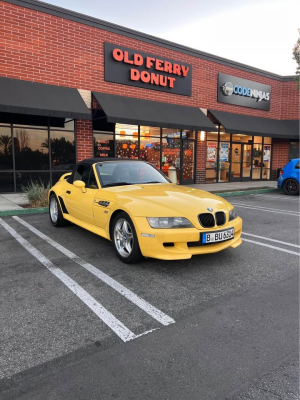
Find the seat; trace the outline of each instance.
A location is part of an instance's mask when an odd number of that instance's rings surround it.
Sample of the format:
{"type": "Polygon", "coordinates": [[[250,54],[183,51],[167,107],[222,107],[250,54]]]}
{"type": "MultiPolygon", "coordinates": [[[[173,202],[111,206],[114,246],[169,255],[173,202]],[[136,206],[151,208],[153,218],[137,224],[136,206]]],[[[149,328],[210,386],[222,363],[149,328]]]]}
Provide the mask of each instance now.
{"type": "Polygon", "coordinates": [[[114,170],[113,173],[113,182],[117,182],[115,183],[122,182],[131,182],[131,176],[128,168],[123,164],[123,165],[117,165],[114,170]]]}

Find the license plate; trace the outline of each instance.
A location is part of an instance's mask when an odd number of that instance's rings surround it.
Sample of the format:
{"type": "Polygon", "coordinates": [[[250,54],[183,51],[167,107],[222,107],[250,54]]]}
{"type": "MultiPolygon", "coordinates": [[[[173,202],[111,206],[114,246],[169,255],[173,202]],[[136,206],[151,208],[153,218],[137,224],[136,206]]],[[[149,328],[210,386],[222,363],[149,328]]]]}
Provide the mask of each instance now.
{"type": "Polygon", "coordinates": [[[230,228],[225,230],[219,231],[214,232],[202,233],[202,244],[208,244],[213,243],[226,241],[231,239],[234,238],[234,228],[230,228]]]}

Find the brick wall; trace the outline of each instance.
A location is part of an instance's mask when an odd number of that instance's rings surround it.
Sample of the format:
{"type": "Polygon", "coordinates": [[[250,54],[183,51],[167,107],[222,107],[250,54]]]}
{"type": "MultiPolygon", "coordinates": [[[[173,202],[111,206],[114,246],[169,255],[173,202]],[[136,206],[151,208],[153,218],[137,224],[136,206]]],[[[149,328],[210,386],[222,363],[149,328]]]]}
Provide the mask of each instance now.
{"type": "MultiPolygon", "coordinates": [[[[1,34],[0,39],[0,76],[76,88],[89,91],[93,90],[101,92],[197,107],[207,109],[212,109],[267,118],[282,119],[299,119],[299,93],[294,82],[282,82],[244,71],[157,46],[61,18],[0,1],[1,34]],[[183,96],[117,84],[104,81],[104,42],[108,42],[180,61],[192,64],[193,73],[192,78],[192,97],[183,96]],[[217,85],[218,71],[227,74],[271,85],[271,108],[269,112],[237,106],[223,104],[217,102],[217,85]]],[[[77,155],[79,160],[93,155],[92,136],[92,127],[90,121],[77,121],[77,155]]],[[[204,182],[205,176],[206,142],[198,142],[197,155],[196,182],[204,182]]],[[[286,151],[278,149],[274,152],[286,151]]]]}
{"type": "Polygon", "coordinates": [[[273,180],[277,179],[277,170],[278,168],[282,168],[286,165],[289,160],[289,140],[273,139],[272,144],[273,144],[272,149],[273,154],[272,155],[272,164],[271,179],[273,180]]]}
{"type": "Polygon", "coordinates": [[[202,59],[95,28],[57,17],[0,1],[1,34],[0,39],[0,76],[72,87],[134,97],[199,107],[276,119],[284,118],[295,119],[299,118],[299,97],[296,91],[294,82],[281,82],[202,59]],[[157,55],[192,64],[193,71],[192,84],[192,97],[183,96],[106,82],[104,80],[104,42],[109,42],[143,51],[157,55]],[[217,102],[217,82],[218,72],[229,74],[267,84],[272,86],[271,110],[267,112],[238,106],[228,105],[217,102]],[[282,96],[289,97],[281,102],[282,96]]]}
{"type": "Polygon", "coordinates": [[[87,158],[92,158],[93,156],[93,142],[92,125],[92,121],[82,120],[77,120],[76,127],[76,134],[77,156],[77,162],[79,162],[87,158]]]}

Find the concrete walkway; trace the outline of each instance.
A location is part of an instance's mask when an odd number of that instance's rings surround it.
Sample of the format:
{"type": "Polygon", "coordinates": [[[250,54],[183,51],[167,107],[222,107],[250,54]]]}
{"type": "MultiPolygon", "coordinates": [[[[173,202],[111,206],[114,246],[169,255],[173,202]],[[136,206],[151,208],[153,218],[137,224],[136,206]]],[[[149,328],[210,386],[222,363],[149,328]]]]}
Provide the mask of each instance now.
{"type": "MultiPolygon", "coordinates": [[[[249,190],[266,189],[277,189],[277,181],[250,181],[248,182],[239,182],[225,183],[203,184],[198,184],[188,185],[188,186],[202,190],[206,190],[212,193],[217,193],[239,191],[249,190]]],[[[15,210],[21,210],[24,208],[22,206],[29,203],[27,197],[22,193],[11,193],[9,194],[4,194],[0,195],[0,211],[15,210]]]]}

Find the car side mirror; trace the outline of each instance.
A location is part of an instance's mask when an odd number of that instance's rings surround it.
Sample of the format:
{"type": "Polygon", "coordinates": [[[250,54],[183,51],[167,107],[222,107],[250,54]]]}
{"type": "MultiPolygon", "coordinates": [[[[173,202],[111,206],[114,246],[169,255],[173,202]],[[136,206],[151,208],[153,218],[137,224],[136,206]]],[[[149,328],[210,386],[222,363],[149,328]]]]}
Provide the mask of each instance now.
{"type": "Polygon", "coordinates": [[[85,193],[86,193],[85,183],[83,181],[77,180],[73,182],[73,185],[77,188],[82,189],[82,192],[85,193]]]}

